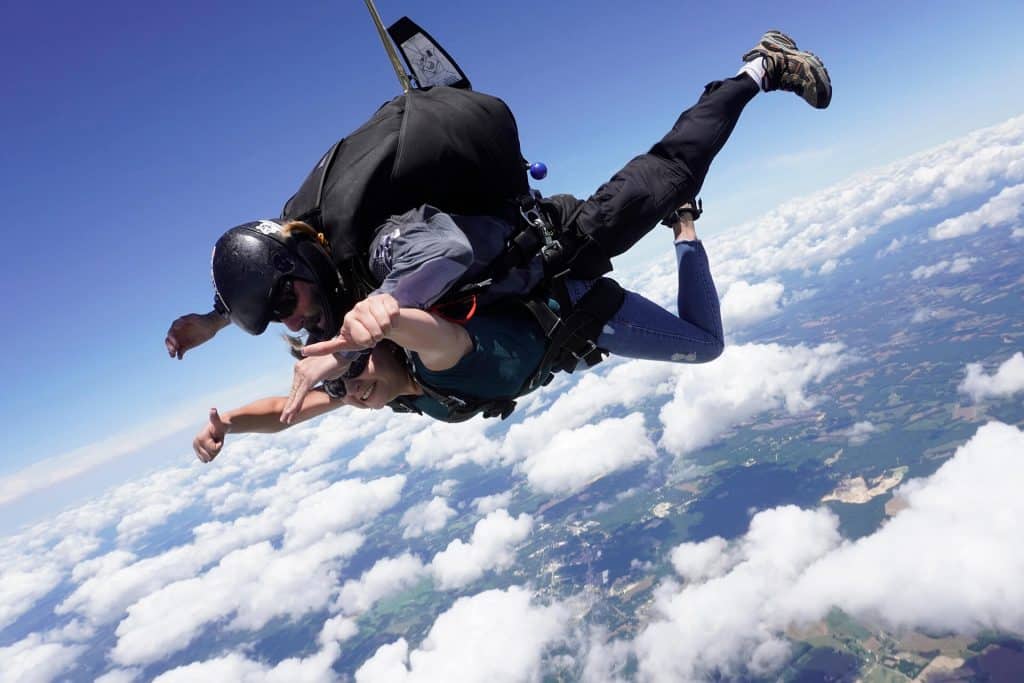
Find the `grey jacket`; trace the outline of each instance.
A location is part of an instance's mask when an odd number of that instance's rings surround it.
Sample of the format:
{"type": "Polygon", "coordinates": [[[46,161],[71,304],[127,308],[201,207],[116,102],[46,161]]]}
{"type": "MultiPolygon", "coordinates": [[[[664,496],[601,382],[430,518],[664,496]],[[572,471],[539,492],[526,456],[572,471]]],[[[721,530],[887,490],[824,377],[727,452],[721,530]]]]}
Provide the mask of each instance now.
{"type": "MultiPolygon", "coordinates": [[[[428,308],[454,287],[476,282],[487,277],[486,268],[503,250],[513,228],[509,223],[496,217],[450,215],[426,205],[400,215],[393,216],[378,229],[371,243],[369,253],[369,268],[382,283],[373,293],[391,293],[402,307],[428,308]]],[[[527,294],[538,284],[543,274],[540,259],[536,259],[527,266],[510,272],[498,282],[493,283],[481,297],[480,304],[487,304],[503,297],[527,294]]]]}

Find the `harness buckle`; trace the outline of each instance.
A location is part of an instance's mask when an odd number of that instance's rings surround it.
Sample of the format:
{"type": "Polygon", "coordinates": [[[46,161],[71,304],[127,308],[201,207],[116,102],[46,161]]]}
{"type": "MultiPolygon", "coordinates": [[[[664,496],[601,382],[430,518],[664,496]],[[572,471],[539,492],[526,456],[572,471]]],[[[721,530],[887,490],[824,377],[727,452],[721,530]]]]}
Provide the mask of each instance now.
{"type": "Polygon", "coordinates": [[[595,342],[591,340],[586,340],[585,349],[580,355],[576,350],[570,349],[570,354],[578,360],[576,361],[587,361],[587,357],[591,355],[594,351],[599,350],[595,342]]]}

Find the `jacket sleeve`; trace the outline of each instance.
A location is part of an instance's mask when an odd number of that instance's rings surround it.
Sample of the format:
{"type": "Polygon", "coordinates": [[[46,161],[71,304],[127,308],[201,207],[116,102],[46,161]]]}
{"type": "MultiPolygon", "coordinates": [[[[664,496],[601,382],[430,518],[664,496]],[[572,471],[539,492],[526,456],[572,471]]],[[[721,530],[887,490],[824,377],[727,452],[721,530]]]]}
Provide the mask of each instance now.
{"type": "Polygon", "coordinates": [[[400,306],[425,309],[433,304],[448,291],[473,263],[473,250],[467,237],[449,216],[430,207],[423,207],[391,219],[380,228],[370,247],[370,269],[381,280],[381,284],[373,294],[388,293],[395,297],[400,306]]]}

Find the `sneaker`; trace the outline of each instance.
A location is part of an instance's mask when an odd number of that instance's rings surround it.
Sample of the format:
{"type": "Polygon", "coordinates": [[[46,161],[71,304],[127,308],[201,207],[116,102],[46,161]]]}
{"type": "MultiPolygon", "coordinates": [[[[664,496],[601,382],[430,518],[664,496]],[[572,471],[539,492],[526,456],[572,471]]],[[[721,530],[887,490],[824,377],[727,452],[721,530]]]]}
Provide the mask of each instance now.
{"type": "Polygon", "coordinates": [[[777,30],[770,30],[763,35],[758,45],[743,56],[743,61],[748,62],[760,57],[765,57],[765,77],[761,85],[765,92],[779,89],[797,93],[812,106],[819,109],[827,108],[831,100],[832,92],[831,82],[827,71],[820,58],[810,52],[799,50],[791,38],[777,30]]]}

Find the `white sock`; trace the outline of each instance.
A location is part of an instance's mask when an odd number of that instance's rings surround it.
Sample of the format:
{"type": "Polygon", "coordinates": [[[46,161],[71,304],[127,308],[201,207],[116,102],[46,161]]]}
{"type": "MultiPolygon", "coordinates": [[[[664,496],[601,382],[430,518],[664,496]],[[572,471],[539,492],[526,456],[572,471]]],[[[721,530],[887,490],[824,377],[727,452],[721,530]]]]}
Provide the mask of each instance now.
{"type": "Polygon", "coordinates": [[[766,78],[766,67],[765,58],[761,56],[745,63],[736,74],[746,73],[758,85],[759,89],[763,91],[767,85],[766,78]]]}

